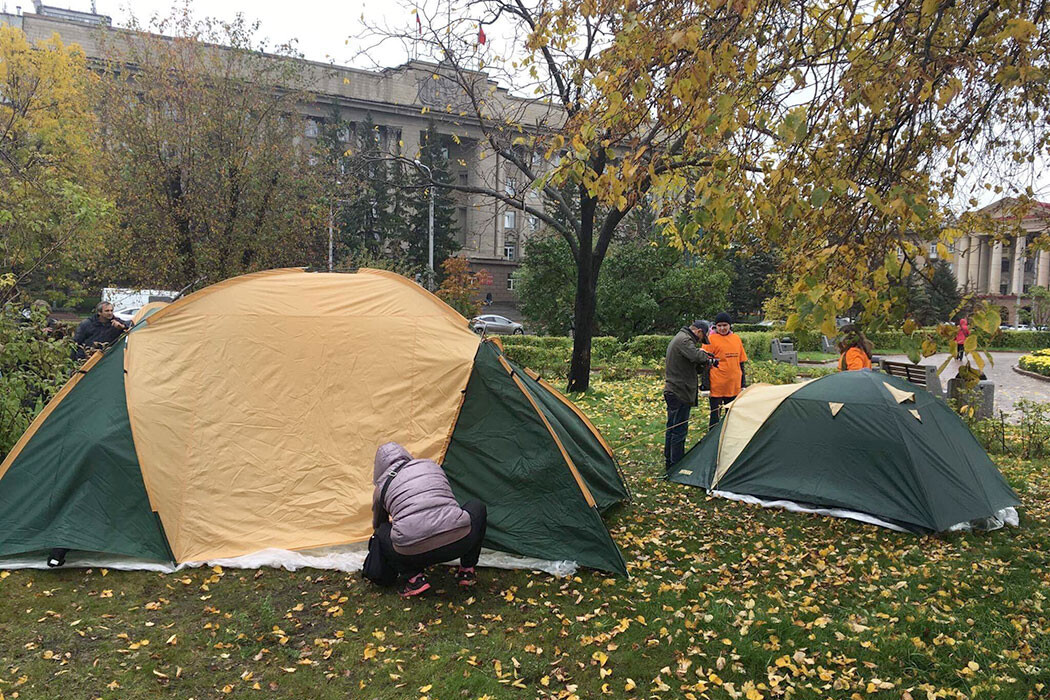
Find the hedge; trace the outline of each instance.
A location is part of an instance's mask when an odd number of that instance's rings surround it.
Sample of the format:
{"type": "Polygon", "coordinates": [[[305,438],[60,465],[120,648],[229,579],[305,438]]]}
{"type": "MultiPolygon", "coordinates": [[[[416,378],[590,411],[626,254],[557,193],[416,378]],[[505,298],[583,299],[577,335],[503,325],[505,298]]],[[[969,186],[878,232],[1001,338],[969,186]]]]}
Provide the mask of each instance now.
{"type": "Polygon", "coordinates": [[[992,338],[989,347],[1022,350],[1035,350],[1050,347],[1050,331],[1028,331],[1002,330],[992,338]]]}
{"type": "MultiPolygon", "coordinates": [[[[664,362],[666,350],[672,336],[666,335],[645,335],[632,338],[627,344],[627,348],[630,353],[652,361],[664,362]]],[[[783,334],[766,331],[761,332],[742,332],[738,333],[743,343],[748,357],[753,360],[767,360],[772,359],[770,345],[773,338],[779,337],[783,334]]]]}
{"type": "MultiPolygon", "coordinates": [[[[568,337],[506,336],[502,338],[508,356],[514,361],[540,371],[564,375],[567,371],[572,349],[572,339],[568,337]]],[[[592,342],[592,365],[599,366],[622,363],[626,357],[638,357],[646,366],[662,367],[671,335],[639,335],[622,344],[616,337],[595,337],[592,342]]],[[[820,351],[821,333],[813,331],[777,332],[767,330],[738,332],[749,358],[754,361],[771,360],[770,344],[772,339],[780,337],[792,337],[797,351],[820,351]]],[[[986,346],[992,349],[1027,351],[1050,347],[1050,332],[1032,331],[999,331],[986,346]]],[[[868,334],[877,353],[900,352],[904,344],[904,335],[897,330],[868,334]]],[[[945,353],[950,349],[948,340],[938,338],[938,350],[945,353]]]]}
{"type": "Polygon", "coordinates": [[[546,376],[566,376],[571,355],[571,347],[562,351],[556,347],[546,347],[517,343],[504,343],[506,356],[512,361],[519,365],[530,368],[546,376]]]}

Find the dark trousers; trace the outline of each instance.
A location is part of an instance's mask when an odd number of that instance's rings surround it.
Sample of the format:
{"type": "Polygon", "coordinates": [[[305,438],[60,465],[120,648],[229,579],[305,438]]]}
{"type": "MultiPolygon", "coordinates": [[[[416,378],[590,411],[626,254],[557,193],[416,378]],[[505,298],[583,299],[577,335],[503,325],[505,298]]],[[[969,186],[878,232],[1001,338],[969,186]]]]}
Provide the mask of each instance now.
{"type": "Polygon", "coordinates": [[[709,417],[709,426],[712,427],[721,419],[721,407],[733,401],[735,397],[712,397],[709,397],[710,416],[709,417]]]}
{"type": "Polygon", "coordinates": [[[376,532],[384,559],[403,577],[410,578],[422,572],[426,567],[460,558],[460,565],[467,568],[475,567],[478,561],[487,525],[487,507],[478,500],[470,500],[463,505],[463,509],[469,513],[471,521],[471,528],[469,533],[459,540],[423,553],[409,555],[397,552],[394,548],[391,539],[391,523],[382,523],[376,532]]]}
{"type": "Polygon", "coordinates": [[[667,417],[664,452],[666,470],[670,471],[673,465],[681,459],[684,453],[688,430],[688,424],[691,408],[690,404],[679,399],[671,392],[664,392],[667,411],[667,417]]]}

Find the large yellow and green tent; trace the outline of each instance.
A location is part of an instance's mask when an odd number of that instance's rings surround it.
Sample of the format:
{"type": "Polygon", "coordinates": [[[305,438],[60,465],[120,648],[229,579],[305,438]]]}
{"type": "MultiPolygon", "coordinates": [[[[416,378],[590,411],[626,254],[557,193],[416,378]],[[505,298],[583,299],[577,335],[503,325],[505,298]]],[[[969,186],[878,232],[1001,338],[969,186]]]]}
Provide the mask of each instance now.
{"type": "Polygon", "coordinates": [[[963,421],[943,400],[899,378],[866,370],[837,373],[804,383],[785,385],[756,384],[744,390],[732,403],[723,419],[675,465],[667,478],[673,482],[701,487],[718,496],[764,505],[850,518],[899,530],[926,533],[969,527],[999,527],[1004,522],[1016,523],[1019,499],[963,421]]]}
{"type": "Polygon", "coordinates": [[[477,337],[461,315],[413,282],[390,272],[363,269],[341,274],[279,269],[237,277],[208,287],[151,312],[105,353],[93,356],[46,407],[0,466],[0,558],[44,552],[54,547],[175,564],[241,557],[265,550],[317,550],[366,541],[371,533],[372,463],[378,444],[399,441],[414,455],[441,462],[459,499],[477,498],[489,505],[488,548],[546,560],[569,560],[588,567],[626,574],[625,564],[600,515],[629,495],[609,446],[583,413],[539,376],[508,361],[497,342],[477,337]]]}

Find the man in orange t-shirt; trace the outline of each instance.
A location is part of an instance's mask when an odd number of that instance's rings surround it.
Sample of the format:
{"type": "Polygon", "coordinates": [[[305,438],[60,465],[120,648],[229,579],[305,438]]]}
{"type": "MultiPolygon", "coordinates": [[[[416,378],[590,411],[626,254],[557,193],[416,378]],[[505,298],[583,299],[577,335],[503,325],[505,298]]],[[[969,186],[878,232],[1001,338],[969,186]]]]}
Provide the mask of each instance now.
{"type": "Polygon", "coordinates": [[[714,426],[721,417],[721,407],[733,400],[746,384],[746,378],[744,364],[749,360],[740,337],[731,331],[731,318],[727,312],[721,312],[715,318],[714,333],[710,334],[707,344],[703,345],[704,350],[719,360],[718,366],[710,369],[710,393],[709,400],[710,412],[709,425],[714,426]]]}

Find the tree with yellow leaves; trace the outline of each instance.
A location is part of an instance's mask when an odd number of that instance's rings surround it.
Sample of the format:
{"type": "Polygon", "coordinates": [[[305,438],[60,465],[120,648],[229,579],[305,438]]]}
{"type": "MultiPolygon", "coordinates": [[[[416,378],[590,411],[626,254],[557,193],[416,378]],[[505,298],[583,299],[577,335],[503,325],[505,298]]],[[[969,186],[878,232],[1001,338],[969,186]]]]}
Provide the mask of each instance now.
{"type": "Polygon", "coordinates": [[[154,20],[155,35],[136,25],[129,32],[106,34],[102,46],[104,60],[97,107],[111,137],[106,143],[106,167],[121,215],[114,253],[122,263],[129,285],[178,289],[203,279],[213,282],[244,273],[274,267],[324,264],[326,247],[325,226],[329,209],[310,146],[302,138],[308,124],[295,110],[306,99],[311,73],[289,45],[272,47],[258,38],[258,26],[239,17],[231,22],[196,18],[185,8],[176,8],[166,17],[154,20]]]}
{"type": "MultiPolygon", "coordinates": [[[[986,173],[1003,177],[1002,163],[1028,164],[1047,152],[1050,69],[1050,31],[1045,4],[1026,0],[876,0],[666,0],[478,0],[447,10],[421,12],[423,30],[379,33],[415,41],[439,61],[434,78],[451,85],[448,116],[481,126],[484,148],[541,193],[546,206],[499,188],[458,187],[535,215],[567,240],[576,263],[575,340],[568,388],[580,391],[588,387],[597,275],[620,222],[633,207],[653,206],[672,245],[700,253],[759,244],[784,252],[780,275],[789,280],[794,310],[788,326],[806,322],[832,334],[836,315],[859,304],[869,326],[903,321],[895,297],[921,246],[938,243],[945,258],[952,235],[947,210],[961,183],[986,173]],[[503,57],[477,44],[478,26],[499,25],[518,39],[503,57]],[[533,100],[498,98],[489,77],[506,81],[533,100]]],[[[973,315],[979,327],[998,324],[990,313],[973,315]]]]}
{"type": "Polygon", "coordinates": [[[56,36],[32,46],[20,29],[0,25],[0,305],[24,292],[50,290],[53,301],[66,301],[58,292],[79,296],[84,272],[102,257],[102,239],[113,208],[102,193],[98,173],[97,124],[88,95],[93,76],[87,69],[80,47],[64,45],[56,36]]]}

